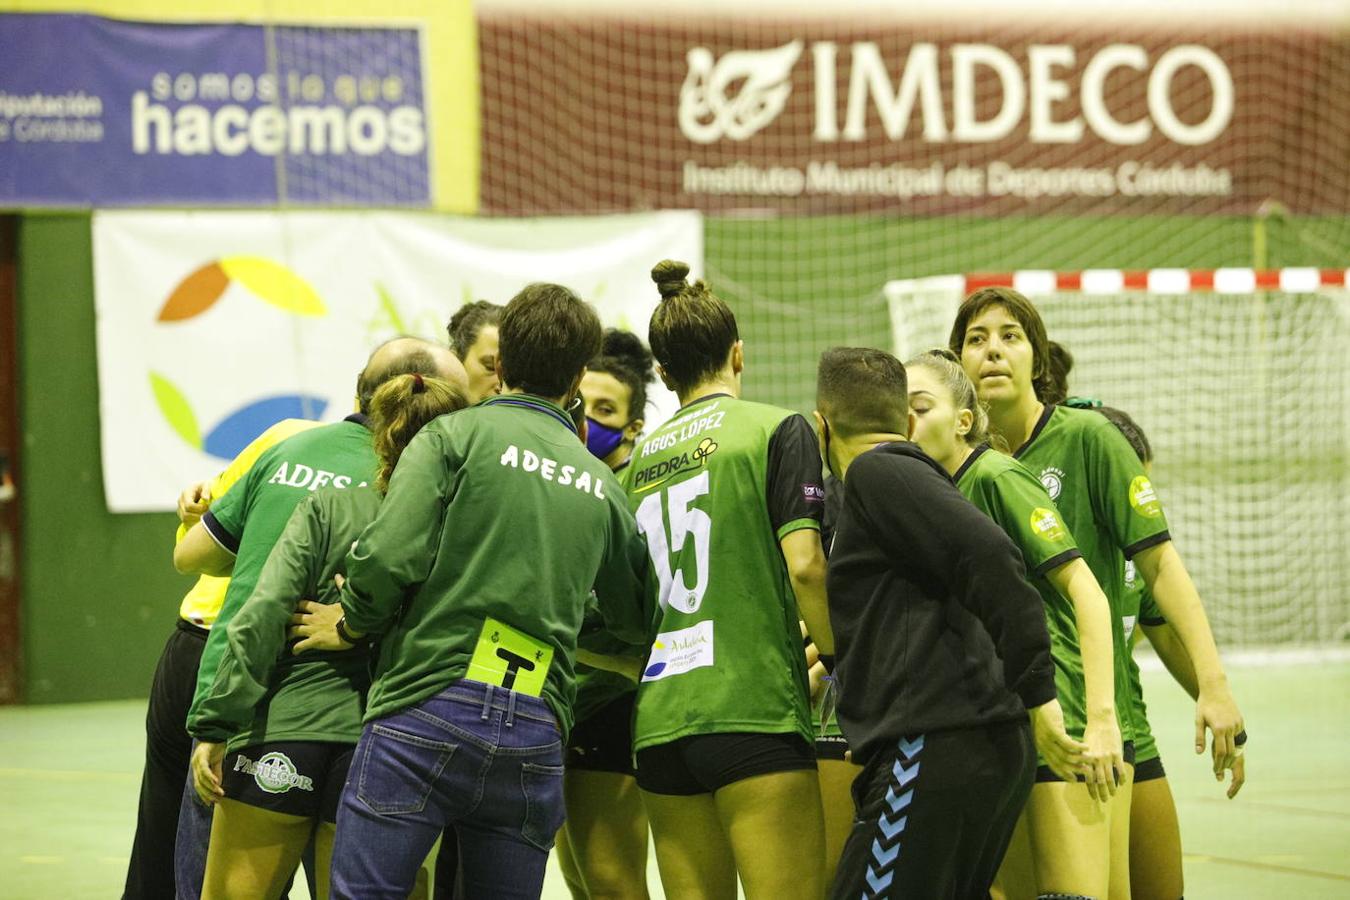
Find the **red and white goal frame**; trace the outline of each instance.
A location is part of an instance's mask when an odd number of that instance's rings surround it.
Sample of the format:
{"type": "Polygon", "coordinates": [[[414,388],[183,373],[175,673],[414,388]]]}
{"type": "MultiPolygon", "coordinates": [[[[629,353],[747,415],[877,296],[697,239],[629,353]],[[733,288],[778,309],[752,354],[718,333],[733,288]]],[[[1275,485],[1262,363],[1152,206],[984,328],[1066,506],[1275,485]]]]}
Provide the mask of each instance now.
{"type": "Polygon", "coordinates": [[[1002,273],[978,273],[897,280],[886,284],[887,298],[928,291],[959,291],[964,295],[985,287],[1010,287],[1029,297],[1054,293],[1114,294],[1133,291],[1161,294],[1178,294],[1204,292],[1239,294],[1261,291],[1280,291],[1290,293],[1306,293],[1346,288],[1350,281],[1350,269],[1292,267],[1277,269],[1226,268],[1212,269],[1189,269],[1161,268],[1141,270],[1091,269],[1078,271],[1024,270],[1002,273]]]}
{"type": "Polygon", "coordinates": [[[962,274],[891,281],[884,288],[890,316],[892,352],[902,360],[947,342],[961,300],[979,288],[1010,287],[1031,298],[1045,318],[1052,338],[1062,341],[1077,359],[1069,387],[1130,411],[1148,431],[1166,466],[1170,524],[1186,546],[1187,567],[1204,594],[1219,599],[1214,622],[1228,639],[1252,647],[1251,661],[1264,663],[1350,658],[1350,622],[1344,615],[1350,565],[1340,536],[1350,531],[1350,494],[1340,466],[1350,439],[1350,374],[1343,364],[1345,340],[1350,339],[1350,271],[1345,268],[1205,269],[1156,268],[1139,270],[1099,269],[962,274]]]}

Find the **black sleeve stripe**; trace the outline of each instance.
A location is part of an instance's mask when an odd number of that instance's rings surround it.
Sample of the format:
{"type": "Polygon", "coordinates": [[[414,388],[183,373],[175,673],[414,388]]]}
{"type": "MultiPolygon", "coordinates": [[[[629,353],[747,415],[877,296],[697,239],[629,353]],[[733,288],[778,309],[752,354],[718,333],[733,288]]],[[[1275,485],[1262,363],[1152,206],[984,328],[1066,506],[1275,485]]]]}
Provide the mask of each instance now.
{"type": "Polygon", "coordinates": [[[238,555],[240,541],[224,527],[209,510],[203,516],[201,521],[208,534],[224,549],[232,555],[238,555]]]}
{"type": "Polygon", "coordinates": [[[1052,570],[1075,559],[1082,558],[1083,555],[1080,550],[1076,548],[1072,548],[1061,553],[1043,562],[1035,568],[1034,574],[1041,576],[1052,570]]]}
{"type": "Polygon", "coordinates": [[[1150,627],[1155,627],[1162,626],[1167,624],[1167,619],[1160,617],[1154,617],[1144,618],[1142,616],[1139,620],[1140,625],[1150,627]]]}
{"type": "Polygon", "coordinates": [[[1145,550],[1171,540],[1169,531],[1166,530],[1139,541],[1124,549],[1124,555],[1126,559],[1131,559],[1139,553],[1145,550]]]}

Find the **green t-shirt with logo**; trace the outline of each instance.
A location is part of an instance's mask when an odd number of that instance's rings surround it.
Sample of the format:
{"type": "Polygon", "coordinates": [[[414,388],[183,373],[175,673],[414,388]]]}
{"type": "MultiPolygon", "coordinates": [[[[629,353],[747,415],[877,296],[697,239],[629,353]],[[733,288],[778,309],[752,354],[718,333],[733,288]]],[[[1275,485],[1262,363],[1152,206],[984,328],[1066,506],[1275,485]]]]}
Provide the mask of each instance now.
{"type": "Polygon", "coordinates": [[[225,599],[204,647],[190,716],[194,716],[214,680],[226,644],[228,623],[254,591],[262,569],[298,503],[325,487],[343,490],[373,482],[379,465],[364,416],[354,415],[341,422],[310,429],[276,444],[261,455],[243,478],[203,516],[202,524],[214,539],[236,557],[225,599]]]}
{"type": "MultiPolygon", "coordinates": [[[[1133,562],[1127,560],[1125,570],[1126,601],[1122,623],[1126,645],[1133,648],[1133,631],[1140,625],[1156,626],[1167,623],[1133,562]]],[[[1160,756],[1147,717],[1147,708],[1143,697],[1140,671],[1131,651],[1128,661],[1128,673],[1129,685],[1134,704],[1134,718],[1136,763],[1147,761],[1160,756]]]]}
{"type": "Polygon", "coordinates": [[[1083,555],[1042,484],[1023,464],[984,445],[975,450],[953,477],[960,492],[994,521],[1011,537],[1022,553],[1030,583],[1037,589],[1043,601],[1055,668],[1056,689],[1068,733],[1081,739],[1086,725],[1086,693],[1076,616],[1073,604],[1059,593],[1046,577],[1046,573],[1083,555]]]}
{"type": "Polygon", "coordinates": [[[812,741],[807,676],[797,607],[779,542],[796,529],[819,529],[824,496],[815,434],[802,417],[783,409],[715,394],[690,403],[637,447],[624,484],[652,563],[646,589],[658,607],[659,625],[639,682],[634,751],[694,735],[731,732],[796,733],[812,741]]]}
{"type": "Polygon", "coordinates": [[[505,394],[436,420],[423,427],[402,454],[377,517],[350,550],[341,601],[350,629],[379,638],[379,657],[365,712],[368,722],[415,705],[465,678],[541,697],[554,713],[564,738],[572,726],[575,694],[575,649],[592,589],[606,627],[621,639],[642,643],[649,633],[652,614],[642,589],[646,555],[620,486],[611,471],[585,448],[567,414],[553,402],[526,394],[505,394]]]}
{"type": "Polygon", "coordinates": [[[228,750],[281,741],[313,741],[355,744],[359,739],[373,659],[368,644],[344,651],[293,654],[285,633],[298,598],[330,604],[339,600],[333,576],[345,573],[346,553],[378,511],[382,494],[369,486],[339,490],[327,487],[304,498],[295,508],[287,525],[263,567],[253,592],[225,628],[227,639],[213,683],[188,720],[188,732],[200,740],[226,741],[228,750]]]}
{"type": "Polygon", "coordinates": [[[1129,649],[1124,639],[1123,620],[1128,599],[1125,584],[1125,562],[1139,552],[1171,539],[1162,506],[1133,448],[1110,421],[1094,411],[1058,406],[1047,407],[1026,443],[1015,454],[1015,458],[1038,477],[1056,506],[1108,600],[1112,614],[1115,701],[1124,739],[1131,742],[1135,738],[1133,703],[1129,685],[1129,649]]]}

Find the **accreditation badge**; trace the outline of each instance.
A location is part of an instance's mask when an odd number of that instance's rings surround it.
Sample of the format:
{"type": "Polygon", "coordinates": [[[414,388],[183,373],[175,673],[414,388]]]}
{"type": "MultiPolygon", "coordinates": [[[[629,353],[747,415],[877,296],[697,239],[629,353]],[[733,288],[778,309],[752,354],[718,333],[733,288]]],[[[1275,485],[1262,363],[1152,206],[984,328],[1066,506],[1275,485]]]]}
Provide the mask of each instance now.
{"type": "Polygon", "coordinates": [[[492,618],[487,618],[476,645],[466,676],[470,679],[537,697],[541,694],[550,667],[554,652],[551,646],[492,618]]]}

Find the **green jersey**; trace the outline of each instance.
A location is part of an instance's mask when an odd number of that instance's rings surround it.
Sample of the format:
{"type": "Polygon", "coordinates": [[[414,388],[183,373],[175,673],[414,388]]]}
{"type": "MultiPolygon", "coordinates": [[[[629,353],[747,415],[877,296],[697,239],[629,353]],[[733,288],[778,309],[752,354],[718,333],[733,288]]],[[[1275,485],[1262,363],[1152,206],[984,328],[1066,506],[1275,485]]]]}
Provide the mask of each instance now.
{"type": "Polygon", "coordinates": [[[1086,691],[1075,609],[1046,578],[1047,572],[1082,556],[1042,483],[1020,463],[983,445],[975,450],[953,477],[960,492],[1007,533],[1021,550],[1030,583],[1037,589],[1043,601],[1055,670],[1056,689],[1068,733],[1081,739],[1086,725],[1086,691]]]}
{"type": "Polygon", "coordinates": [[[200,521],[211,536],[236,557],[225,599],[203,650],[190,716],[197,714],[198,706],[212,685],[227,642],[227,625],[255,589],[264,564],[299,502],[326,486],[341,490],[373,482],[378,466],[371,435],[364,416],[354,415],[339,423],[314,428],[288,438],[265,451],[240,482],[214,504],[200,521]]]}
{"type": "Polygon", "coordinates": [[[1147,710],[1143,695],[1139,668],[1132,654],[1134,631],[1138,625],[1156,626],[1167,624],[1132,560],[1125,564],[1125,583],[1127,594],[1122,624],[1126,643],[1132,650],[1128,659],[1128,680],[1134,707],[1135,748],[1136,764],[1160,756],[1147,717],[1147,710]]]}
{"type": "Polygon", "coordinates": [[[797,607],[780,546],[781,539],[798,529],[819,529],[823,506],[820,460],[813,431],[799,414],[725,395],[712,395],[689,404],[637,448],[624,482],[652,563],[647,583],[650,598],[658,604],[659,625],[639,684],[634,746],[635,751],[694,735],[724,732],[797,733],[811,741],[807,678],[797,607]]]}
{"type": "Polygon", "coordinates": [[[310,652],[293,656],[286,638],[287,627],[300,597],[330,604],[339,599],[333,576],[343,573],[346,554],[363,529],[374,519],[382,496],[371,486],[341,490],[326,488],[301,500],[261,571],[254,591],[225,628],[227,639],[213,683],[188,722],[188,731],[200,740],[226,741],[230,750],[267,742],[286,741],[317,741],[355,744],[359,740],[372,660],[368,646],[337,652],[310,652]]]}
{"type": "Polygon", "coordinates": [[[350,550],[341,600],[351,630],[380,637],[380,652],[366,712],[367,722],[420,703],[463,678],[541,697],[552,708],[564,737],[571,728],[577,639],[592,590],[607,627],[622,639],[643,642],[653,619],[642,593],[645,553],[619,484],[607,466],[588,452],[566,413],[554,403],[526,394],[507,394],[437,419],[422,428],[402,454],[377,517],[350,550]]]}
{"type": "MultiPolygon", "coordinates": [[[[603,707],[623,696],[636,692],[636,682],[624,675],[579,664],[576,675],[576,696],[574,706],[575,721],[580,724],[603,707]]],[[[619,640],[607,631],[601,630],[589,633],[584,629],[578,640],[578,646],[593,652],[614,656],[632,657],[639,660],[645,657],[646,643],[635,644],[619,640]]],[[[603,626],[598,609],[588,609],[588,618],[603,626]]],[[[614,473],[620,480],[629,463],[624,463],[614,473]]]]}
{"type": "Polygon", "coordinates": [[[1115,702],[1124,740],[1134,741],[1134,714],[1128,674],[1129,649],[1124,639],[1123,620],[1128,595],[1125,586],[1125,561],[1137,553],[1171,539],[1162,506],[1134,450],[1111,422],[1096,412],[1060,406],[1047,407],[1027,441],[1014,456],[1040,479],[1108,600],[1112,615],[1115,702]]]}

